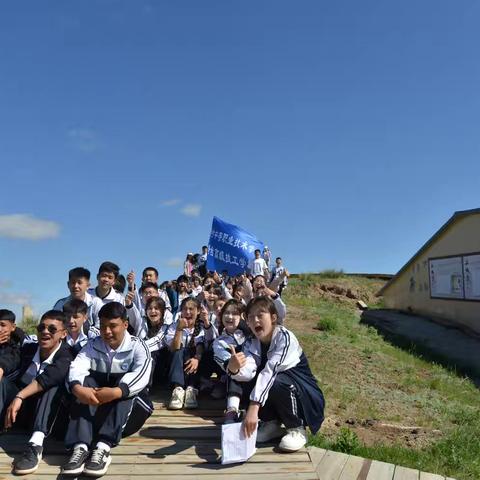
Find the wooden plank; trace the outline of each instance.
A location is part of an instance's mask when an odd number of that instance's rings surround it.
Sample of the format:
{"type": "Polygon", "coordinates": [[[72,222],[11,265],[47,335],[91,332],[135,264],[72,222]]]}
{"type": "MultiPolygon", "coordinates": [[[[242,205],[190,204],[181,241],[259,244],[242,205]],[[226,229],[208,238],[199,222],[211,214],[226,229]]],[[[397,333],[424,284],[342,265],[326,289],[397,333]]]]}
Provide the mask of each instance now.
{"type": "Polygon", "coordinates": [[[343,469],[340,475],[339,480],[365,480],[371,461],[356,456],[350,455],[347,460],[343,469]]]}
{"type": "Polygon", "coordinates": [[[392,480],[394,475],[395,465],[383,462],[373,460],[368,473],[367,480],[392,480]]]}
{"type": "MultiPolygon", "coordinates": [[[[115,464],[133,464],[137,463],[148,464],[194,464],[196,463],[203,464],[207,463],[218,464],[221,452],[210,454],[200,456],[196,454],[170,455],[164,455],[152,453],[144,454],[135,453],[121,455],[117,455],[115,448],[112,457],[115,464]]],[[[303,462],[311,463],[308,454],[305,452],[300,454],[294,453],[281,455],[276,453],[256,454],[249,460],[249,463],[280,463],[303,462]]],[[[70,456],[66,454],[61,455],[45,455],[42,460],[49,465],[63,465],[70,456]]],[[[4,453],[0,453],[0,465],[10,464],[13,457],[4,453]]]]}
{"type": "MultiPolygon", "coordinates": [[[[219,476],[232,473],[256,474],[273,473],[314,473],[312,466],[310,462],[271,463],[246,463],[238,465],[229,465],[223,466],[219,464],[162,464],[161,467],[157,464],[116,464],[117,457],[112,457],[112,463],[109,468],[109,474],[116,475],[120,474],[125,475],[150,475],[155,476],[160,472],[164,475],[194,475],[217,474],[219,476]]],[[[59,465],[50,465],[42,461],[38,471],[41,474],[59,474],[59,465]]],[[[0,465],[0,473],[3,474],[12,472],[10,466],[4,465],[0,465]]]]}
{"type": "Polygon", "coordinates": [[[316,470],[319,480],[338,480],[341,473],[347,461],[349,456],[345,454],[331,451],[327,451],[327,452],[317,467],[316,470]]]}
{"type": "Polygon", "coordinates": [[[218,427],[193,427],[189,426],[188,428],[172,427],[174,428],[162,427],[148,427],[141,430],[129,438],[141,436],[142,437],[171,439],[184,438],[193,440],[204,439],[210,439],[214,438],[220,441],[221,433],[221,429],[218,427]]]}
{"type": "MultiPolygon", "coordinates": [[[[180,475],[169,473],[165,474],[160,470],[152,475],[139,475],[131,476],[127,474],[112,474],[109,469],[108,474],[101,478],[116,480],[156,480],[154,479],[168,480],[172,478],[182,480],[219,480],[228,474],[229,480],[251,480],[251,474],[235,473],[231,473],[227,471],[223,471],[211,474],[198,474],[194,473],[186,475],[181,473],[180,475]]],[[[260,475],[261,480],[318,480],[315,472],[301,472],[299,473],[266,473],[260,475]]],[[[42,474],[37,472],[27,476],[28,480],[59,480],[58,472],[55,474],[42,474]]],[[[15,477],[10,476],[0,476],[0,480],[10,480],[15,477]]],[[[83,480],[89,477],[78,477],[83,480]]]]}
{"type": "Polygon", "coordinates": [[[393,480],[418,480],[419,478],[419,471],[414,469],[409,468],[400,466],[396,466],[395,469],[393,480]]]}
{"type": "Polygon", "coordinates": [[[307,450],[314,469],[315,468],[316,469],[320,462],[323,458],[327,452],[327,450],[315,447],[308,447],[307,450]]]}
{"type": "Polygon", "coordinates": [[[430,473],[424,472],[420,472],[420,480],[445,480],[445,477],[441,475],[430,473]]]}

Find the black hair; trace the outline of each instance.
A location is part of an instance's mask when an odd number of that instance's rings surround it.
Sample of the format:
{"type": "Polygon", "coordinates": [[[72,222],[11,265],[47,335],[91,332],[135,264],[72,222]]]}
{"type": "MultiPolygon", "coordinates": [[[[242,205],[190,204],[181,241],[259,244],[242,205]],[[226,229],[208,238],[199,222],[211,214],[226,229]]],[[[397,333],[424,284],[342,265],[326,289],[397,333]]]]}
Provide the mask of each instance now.
{"type": "Polygon", "coordinates": [[[276,261],[281,260],[283,259],[280,257],[276,257],[276,261]]]}
{"type": "Polygon", "coordinates": [[[90,271],[87,269],[83,267],[75,267],[69,271],[69,281],[81,278],[85,278],[90,281],[90,271]]]}
{"type": "Polygon", "coordinates": [[[40,319],[40,323],[48,319],[55,320],[61,322],[65,327],[67,323],[67,318],[63,311],[57,310],[49,310],[42,315],[40,319]]]}
{"type": "Polygon", "coordinates": [[[146,272],[150,270],[154,272],[157,278],[158,278],[159,274],[157,269],[154,267],[149,266],[149,267],[144,268],[143,272],[142,273],[142,277],[145,276],[146,272]]]}
{"type": "Polygon", "coordinates": [[[158,290],[158,286],[156,283],[152,282],[145,282],[140,288],[140,293],[142,293],[145,289],[149,288],[153,288],[157,290],[158,290]]]}
{"type": "Polygon", "coordinates": [[[272,315],[274,314],[278,316],[278,312],[274,302],[270,297],[263,296],[257,297],[249,301],[247,305],[245,314],[247,318],[251,311],[255,307],[259,307],[264,309],[272,315]]]}
{"type": "Polygon", "coordinates": [[[0,320],[3,321],[8,321],[12,323],[15,323],[16,319],[15,313],[7,309],[0,309],[0,320]]]}
{"type": "Polygon", "coordinates": [[[184,282],[188,283],[189,282],[189,278],[185,275],[184,276],[183,274],[179,276],[176,281],[178,285],[179,282],[184,282]]]}
{"type": "Polygon", "coordinates": [[[200,310],[201,312],[201,302],[197,298],[193,297],[186,297],[181,303],[180,308],[180,312],[188,302],[192,302],[196,305],[197,311],[197,316],[195,320],[194,329],[191,338],[187,347],[192,353],[195,349],[195,345],[194,340],[196,336],[200,333],[201,327],[200,310]]]}
{"type": "Polygon", "coordinates": [[[98,315],[101,321],[103,319],[110,320],[120,318],[124,321],[128,320],[126,308],[122,304],[118,302],[109,302],[102,307],[99,312],[98,315]]]}
{"type": "Polygon", "coordinates": [[[62,309],[64,314],[68,317],[80,314],[86,315],[88,311],[88,306],[84,301],[77,299],[71,299],[64,304],[62,309]]]}
{"type": "Polygon", "coordinates": [[[126,280],[124,275],[120,274],[116,277],[113,287],[115,291],[121,294],[123,294],[125,290],[126,286],[126,280]]]}
{"type": "Polygon", "coordinates": [[[208,251],[208,246],[204,245],[202,247],[202,251],[203,249],[207,249],[208,251]]]}
{"type": "MultiPolygon", "coordinates": [[[[244,314],[245,310],[245,305],[241,302],[235,299],[229,299],[223,306],[220,312],[220,316],[219,329],[218,328],[219,334],[222,334],[224,327],[222,319],[224,314],[228,307],[229,308],[234,307],[235,311],[234,313],[240,315],[244,314]]],[[[243,318],[241,321],[242,322],[243,318]]]]}
{"type": "Polygon", "coordinates": [[[261,254],[261,250],[259,249],[255,249],[254,253],[258,253],[257,252],[260,254],[261,254]]]}
{"type": "Polygon", "coordinates": [[[98,275],[99,275],[104,272],[111,273],[113,273],[116,279],[118,277],[120,269],[115,263],[108,261],[104,261],[100,266],[98,271],[98,275]]]}
{"type": "Polygon", "coordinates": [[[157,334],[164,322],[164,316],[166,308],[166,305],[164,301],[161,297],[151,297],[146,301],[145,308],[145,314],[147,322],[148,329],[147,338],[151,338],[157,334]],[[153,325],[148,317],[147,311],[152,304],[156,304],[161,312],[161,322],[157,325],[153,325]]]}

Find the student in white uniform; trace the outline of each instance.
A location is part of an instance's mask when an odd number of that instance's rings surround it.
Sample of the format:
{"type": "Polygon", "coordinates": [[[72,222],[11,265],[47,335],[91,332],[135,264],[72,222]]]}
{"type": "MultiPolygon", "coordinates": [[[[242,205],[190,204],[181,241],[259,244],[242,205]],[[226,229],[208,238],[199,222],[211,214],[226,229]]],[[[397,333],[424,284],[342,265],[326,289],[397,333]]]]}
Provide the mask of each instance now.
{"type": "Polygon", "coordinates": [[[252,276],[255,277],[258,275],[262,275],[269,279],[269,269],[265,261],[261,256],[261,252],[258,248],[254,253],[255,257],[249,264],[249,271],[252,276]]]}
{"type": "Polygon", "coordinates": [[[55,304],[52,309],[62,311],[64,304],[73,299],[78,299],[83,301],[87,304],[88,310],[88,320],[90,324],[98,328],[99,326],[98,312],[103,307],[103,302],[97,297],[92,296],[88,291],[90,284],[90,272],[88,269],[81,267],[77,267],[70,270],[69,273],[67,285],[70,291],[70,295],[59,300],[55,304]]]}
{"type": "Polygon", "coordinates": [[[282,326],[277,324],[278,315],[273,301],[267,297],[258,297],[248,304],[246,312],[248,325],[254,336],[245,342],[243,352],[232,354],[226,369],[231,374],[232,386],[239,387],[243,395],[248,395],[248,408],[243,423],[246,436],[250,436],[257,427],[259,417],[262,421],[258,428],[257,441],[261,443],[280,437],[279,449],[286,451],[297,451],[307,443],[306,426],[315,434],[321,426],[324,416],[324,397],[311,371],[306,358],[294,334],[282,326]]]}
{"type": "Polygon", "coordinates": [[[106,261],[101,264],[98,271],[97,278],[98,285],[94,288],[90,288],[88,291],[92,296],[97,297],[105,304],[114,301],[121,303],[124,303],[124,297],[116,291],[114,287],[120,271],[119,267],[113,262],[106,261]]]}
{"type": "Polygon", "coordinates": [[[73,299],[64,304],[63,309],[63,313],[65,314],[67,323],[67,335],[65,341],[71,348],[74,355],[76,356],[85,345],[89,339],[97,337],[100,333],[98,329],[93,326],[91,326],[87,320],[88,310],[86,303],[81,300],[73,299]]]}

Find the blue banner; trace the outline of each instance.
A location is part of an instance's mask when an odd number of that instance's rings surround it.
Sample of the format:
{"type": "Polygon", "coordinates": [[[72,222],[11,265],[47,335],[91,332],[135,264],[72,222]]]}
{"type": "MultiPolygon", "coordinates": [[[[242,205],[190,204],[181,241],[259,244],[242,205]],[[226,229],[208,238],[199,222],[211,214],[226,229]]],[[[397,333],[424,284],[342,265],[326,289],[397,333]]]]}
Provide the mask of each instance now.
{"type": "Polygon", "coordinates": [[[245,272],[248,268],[250,262],[254,257],[254,251],[258,248],[262,253],[264,246],[255,236],[236,225],[228,223],[214,216],[212,224],[212,229],[208,246],[207,270],[221,272],[225,269],[231,277],[245,272]]]}

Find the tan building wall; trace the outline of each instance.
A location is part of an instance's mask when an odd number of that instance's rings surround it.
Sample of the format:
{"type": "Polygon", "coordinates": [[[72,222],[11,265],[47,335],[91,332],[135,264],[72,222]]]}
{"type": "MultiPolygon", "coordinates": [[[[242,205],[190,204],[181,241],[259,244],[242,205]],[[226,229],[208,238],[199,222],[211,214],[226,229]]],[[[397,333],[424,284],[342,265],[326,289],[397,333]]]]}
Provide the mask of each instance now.
{"type": "Polygon", "coordinates": [[[459,219],[454,223],[407,267],[383,292],[386,307],[406,311],[411,309],[415,313],[452,323],[467,330],[473,331],[480,334],[480,301],[469,301],[434,299],[430,298],[428,262],[429,258],[480,252],[480,212],[459,219]]]}

